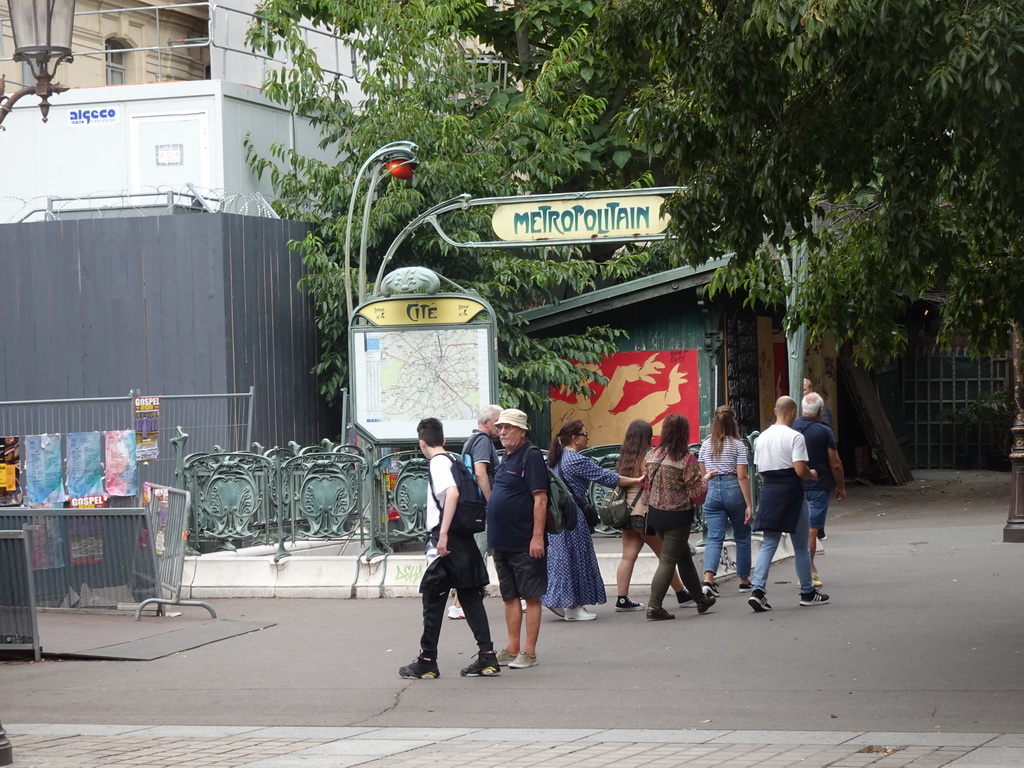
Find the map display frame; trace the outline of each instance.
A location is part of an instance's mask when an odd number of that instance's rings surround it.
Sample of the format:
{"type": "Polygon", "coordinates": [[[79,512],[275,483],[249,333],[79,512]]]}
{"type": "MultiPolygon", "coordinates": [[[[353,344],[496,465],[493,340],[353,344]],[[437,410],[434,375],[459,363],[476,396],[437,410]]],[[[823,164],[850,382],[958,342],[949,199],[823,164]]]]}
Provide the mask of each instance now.
{"type": "Polygon", "coordinates": [[[422,418],[432,416],[442,420],[447,442],[456,443],[469,437],[477,425],[478,408],[497,400],[496,328],[490,306],[474,297],[438,295],[429,297],[403,296],[375,301],[357,310],[356,321],[350,329],[353,407],[353,423],[358,430],[380,444],[416,442],[416,426],[422,418]]]}

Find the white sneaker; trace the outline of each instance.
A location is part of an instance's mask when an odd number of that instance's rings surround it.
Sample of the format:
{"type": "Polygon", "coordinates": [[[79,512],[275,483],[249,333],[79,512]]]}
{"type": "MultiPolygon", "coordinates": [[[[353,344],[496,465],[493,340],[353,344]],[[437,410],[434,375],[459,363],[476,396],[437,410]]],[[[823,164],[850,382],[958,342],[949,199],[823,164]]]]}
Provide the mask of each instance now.
{"type": "Polygon", "coordinates": [[[597,618],[597,614],[588,611],[582,606],[577,606],[571,608],[565,609],[564,618],[565,621],[589,621],[597,618]]]}
{"type": "Polygon", "coordinates": [[[522,612],[526,612],[527,609],[527,605],[526,600],[521,598],[521,608],[522,612]]]}
{"type": "Polygon", "coordinates": [[[463,610],[461,606],[452,605],[449,609],[447,614],[449,619],[465,619],[465,615],[463,610]]]}

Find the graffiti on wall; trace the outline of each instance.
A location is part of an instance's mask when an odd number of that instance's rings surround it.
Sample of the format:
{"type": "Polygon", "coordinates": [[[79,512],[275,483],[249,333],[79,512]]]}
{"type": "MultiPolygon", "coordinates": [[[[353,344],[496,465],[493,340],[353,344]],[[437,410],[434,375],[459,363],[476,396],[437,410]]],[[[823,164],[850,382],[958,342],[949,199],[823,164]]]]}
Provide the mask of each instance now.
{"type": "Polygon", "coordinates": [[[697,350],[661,350],[657,351],[620,352],[608,357],[598,366],[583,366],[608,378],[607,385],[591,383],[588,396],[578,396],[563,390],[551,389],[551,421],[554,431],[567,420],[578,419],[583,420],[589,434],[591,446],[620,443],[631,420],[643,419],[652,423],[657,442],[665,416],[673,412],[681,413],[689,419],[691,426],[691,441],[698,440],[700,422],[699,411],[698,360],[697,350]]]}

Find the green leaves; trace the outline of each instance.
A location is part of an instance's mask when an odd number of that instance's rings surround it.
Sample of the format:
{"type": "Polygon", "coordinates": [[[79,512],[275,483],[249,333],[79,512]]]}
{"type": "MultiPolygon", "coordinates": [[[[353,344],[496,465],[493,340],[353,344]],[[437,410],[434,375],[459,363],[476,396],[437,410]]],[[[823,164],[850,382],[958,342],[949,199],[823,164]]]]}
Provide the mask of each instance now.
{"type": "MultiPolygon", "coordinates": [[[[382,179],[367,225],[369,278],[375,277],[383,253],[404,225],[430,206],[463,193],[485,197],[653,183],[644,150],[615,128],[615,116],[627,108],[631,83],[608,76],[615,64],[593,43],[591,28],[605,4],[564,0],[527,0],[495,5],[472,0],[407,0],[401,3],[351,0],[265,0],[248,39],[259,50],[286,53],[295,64],[268,72],[265,94],[312,121],[320,132],[321,155],[313,158],[279,146],[262,156],[247,145],[250,167],[275,185],[280,213],[310,221],[315,231],[297,246],[311,272],[302,284],[316,306],[324,353],[317,369],[323,394],[333,400],[347,383],[345,285],[358,283],[357,265],[345,262],[344,241],[351,224],[353,244],[360,242],[366,183],[357,191],[355,220],[349,222],[348,209],[360,164],[377,148],[395,139],[416,142],[421,163],[411,183],[382,179]],[[300,23],[336,30],[349,48],[358,73],[355,80],[324,75],[315,51],[308,47],[300,23]]],[[[601,328],[553,340],[533,340],[523,334],[518,311],[594,288],[601,279],[627,279],[651,263],[634,251],[609,261],[610,250],[502,251],[455,249],[426,226],[409,238],[390,266],[424,265],[489,299],[499,320],[503,402],[540,404],[550,383],[579,387],[578,373],[567,360],[592,361],[615,350],[616,330],[601,328]]],[[[488,211],[473,209],[448,216],[443,225],[457,240],[473,241],[489,230],[488,211]]]]}
{"type": "Polygon", "coordinates": [[[672,228],[685,259],[694,265],[722,253],[735,253],[736,264],[713,279],[711,292],[742,290],[758,301],[778,302],[789,293],[785,276],[775,269],[766,245],[783,254],[803,245],[810,255],[810,273],[790,309],[790,322],[807,323],[813,336],[829,332],[858,342],[865,356],[877,361],[900,351],[907,337],[900,324],[907,304],[928,293],[949,290],[943,310],[949,334],[968,333],[976,349],[1005,348],[1008,324],[1024,319],[1024,270],[1020,261],[1024,203],[1024,110],[1024,6],[1017,2],[939,0],[897,3],[882,0],[756,0],[747,4],[626,0],[610,5],[597,30],[600,44],[629,63],[642,51],[650,65],[632,111],[621,118],[633,142],[650,147],[672,182],[687,188],[671,202],[672,228]]]}

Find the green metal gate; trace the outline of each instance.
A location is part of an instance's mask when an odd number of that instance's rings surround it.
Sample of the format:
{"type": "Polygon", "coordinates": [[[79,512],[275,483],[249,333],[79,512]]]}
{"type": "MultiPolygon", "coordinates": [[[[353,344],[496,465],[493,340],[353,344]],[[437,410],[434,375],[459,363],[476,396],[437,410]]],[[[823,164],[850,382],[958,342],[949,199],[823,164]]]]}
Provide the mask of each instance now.
{"type": "Polygon", "coordinates": [[[999,448],[1009,437],[1009,432],[991,424],[968,424],[963,417],[966,407],[988,397],[999,398],[1007,389],[1009,362],[1008,357],[987,357],[972,359],[966,350],[950,350],[920,349],[907,352],[904,386],[907,427],[911,437],[908,455],[911,466],[916,468],[985,467],[990,463],[988,454],[998,454],[999,448]]]}

